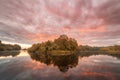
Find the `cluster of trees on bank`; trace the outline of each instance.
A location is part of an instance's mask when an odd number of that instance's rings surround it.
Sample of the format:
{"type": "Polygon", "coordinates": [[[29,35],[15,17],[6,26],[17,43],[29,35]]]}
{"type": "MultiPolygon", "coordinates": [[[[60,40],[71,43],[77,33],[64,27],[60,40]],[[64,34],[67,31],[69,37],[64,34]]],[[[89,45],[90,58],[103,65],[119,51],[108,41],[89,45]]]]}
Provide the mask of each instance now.
{"type": "Polygon", "coordinates": [[[100,49],[100,47],[93,47],[86,45],[79,45],[78,50],[79,51],[99,51],[100,49]]]}
{"type": "Polygon", "coordinates": [[[102,51],[107,51],[111,52],[112,51],[116,51],[120,52],[120,45],[114,45],[114,46],[102,47],[99,49],[102,51]]]}
{"type": "Polygon", "coordinates": [[[36,44],[33,44],[32,47],[31,46],[28,50],[28,52],[38,53],[41,52],[54,51],[76,51],[78,48],[78,44],[76,40],[72,38],[67,38],[69,37],[65,35],[61,35],[61,36],[53,41],[48,41],[36,44]]]}
{"type": "Polygon", "coordinates": [[[21,50],[21,46],[17,45],[18,44],[13,45],[9,44],[3,44],[1,40],[0,41],[0,51],[8,51],[17,50],[21,50]]]}
{"type": "Polygon", "coordinates": [[[93,47],[86,45],[78,45],[77,41],[76,40],[72,38],[68,38],[68,36],[66,35],[61,35],[61,36],[53,41],[48,41],[36,44],[33,44],[32,47],[31,46],[28,50],[28,52],[37,53],[51,51],[75,51],[79,52],[84,51],[96,51],[111,52],[120,52],[120,45],[117,45],[105,47],[93,47]]]}
{"type": "Polygon", "coordinates": [[[118,52],[116,51],[120,52],[120,45],[109,46],[105,47],[93,47],[86,45],[80,45],[78,49],[78,51],[107,51],[112,52],[110,51],[115,51],[118,52]]]}

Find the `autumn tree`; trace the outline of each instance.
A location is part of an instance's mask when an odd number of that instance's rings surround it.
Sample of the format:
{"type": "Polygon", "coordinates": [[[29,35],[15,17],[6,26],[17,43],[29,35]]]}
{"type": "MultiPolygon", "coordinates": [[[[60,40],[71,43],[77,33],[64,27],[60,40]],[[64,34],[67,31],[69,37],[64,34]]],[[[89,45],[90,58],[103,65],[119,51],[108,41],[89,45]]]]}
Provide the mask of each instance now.
{"type": "Polygon", "coordinates": [[[68,51],[75,51],[78,47],[77,41],[76,40],[72,38],[68,38],[68,36],[66,35],[61,35],[61,36],[53,41],[53,42],[48,40],[48,41],[37,44],[32,45],[32,47],[27,50],[30,52],[43,52],[57,50],[61,51],[59,50],[68,51]]]}
{"type": "Polygon", "coordinates": [[[45,43],[45,50],[48,51],[49,50],[50,52],[53,48],[53,42],[52,41],[48,41],[46,42],[45,43]]]}
{"type": "Polygon", "coordinates": [[[58,45],[58,49],[61,50],[66,50],[68,45],[68,37],[65,35],[61,35],[59,38],[54,40],[54,43],[58,45]]]}
{"type": "Polygon", "coordinates": [[[66,35],[62,35],[57,39],[55,39],[54,43],[57,44],[60,50],[72,50],[70,51],[75,50],[79,47],[78,46],[77,41],[76,40],[72,38],[68,38],[68,36],[66,35]]]}

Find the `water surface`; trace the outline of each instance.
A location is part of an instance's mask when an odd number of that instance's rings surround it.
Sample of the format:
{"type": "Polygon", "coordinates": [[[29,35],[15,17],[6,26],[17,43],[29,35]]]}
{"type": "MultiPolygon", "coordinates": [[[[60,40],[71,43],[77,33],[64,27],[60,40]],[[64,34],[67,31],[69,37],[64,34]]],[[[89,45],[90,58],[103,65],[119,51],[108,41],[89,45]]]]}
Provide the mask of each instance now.
{"type": "Polygon", "coordinates": [[[14,56],[10,55],[11,53],[10,54],[5,52],[6,55],[0,55],[0,80],[120,80],[120,60],[118,57],[107,55],[91,55],[87,56],[73,55],[60,56],[37,54],[33,54],[29,55],[26,51],[21,51],[21,52],[14,56]]]}

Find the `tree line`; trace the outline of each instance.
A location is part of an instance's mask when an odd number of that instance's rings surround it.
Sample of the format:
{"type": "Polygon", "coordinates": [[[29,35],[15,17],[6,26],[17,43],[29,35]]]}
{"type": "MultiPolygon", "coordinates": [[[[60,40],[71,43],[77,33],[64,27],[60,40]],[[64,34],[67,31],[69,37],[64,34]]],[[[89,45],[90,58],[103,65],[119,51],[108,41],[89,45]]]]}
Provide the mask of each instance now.
{"type": "Polygon", "coordinates": [[[28,52],[37,53],[42,53],[40,52],[44,53],[48,51],[79,51],[77,52],[86,51],[102,51],[107,52],[114,51],[119,52],[120,50],[120,45],[117,45],[105,47],[93,47],[86,45],[78,45],[77,40],[73,39],[75,38],[70,38],[66,35],[59,35],[61,36],[53,41],[49,41],[48,39],[48,41],[36,44],[33,44],[32,47],[31,46],[28,50],[28,52]]]}
{"type": "Polygon", "coordinates": [[[0,51],[8,51],[17,50],[21,50],[21,46],[20,46],[16,44],[13,45],[9,44],[3,44],[1,40],[0,41],[0,51]]]}
{"type": "Polygon", "coordinates": [[[78,49],[80,51],[118,51],[119,53],[120,49],[120,45],[116,45],[103,47],[93,47],[86,45],[82,46],[84,45],[80,45],[78,49]]]}

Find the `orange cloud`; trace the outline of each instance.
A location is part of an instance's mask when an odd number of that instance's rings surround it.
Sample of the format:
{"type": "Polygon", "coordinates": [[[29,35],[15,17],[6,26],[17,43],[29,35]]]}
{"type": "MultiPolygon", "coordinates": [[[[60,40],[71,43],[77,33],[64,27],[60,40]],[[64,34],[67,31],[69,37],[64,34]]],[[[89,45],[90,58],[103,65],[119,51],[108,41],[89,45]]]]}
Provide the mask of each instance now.
{"type": "Polygon", "coordinates": [[[34,33],[36,34],[30,34],[26,35],[30,38],[31,38],[32,41],[36,42],[40,42],[49,40],[53,40],[58,37],[56,35],[44,34],[38,33],[34,33]]]}
{"type": "Polygon", "coordinates": [[[99,32],[102,33],[107,31],[106,27],[104,26],[100,26],[96,27],[92,27],[82,28],[76,29],[81,33],[86,34],[95,32],[99,32]]]}

